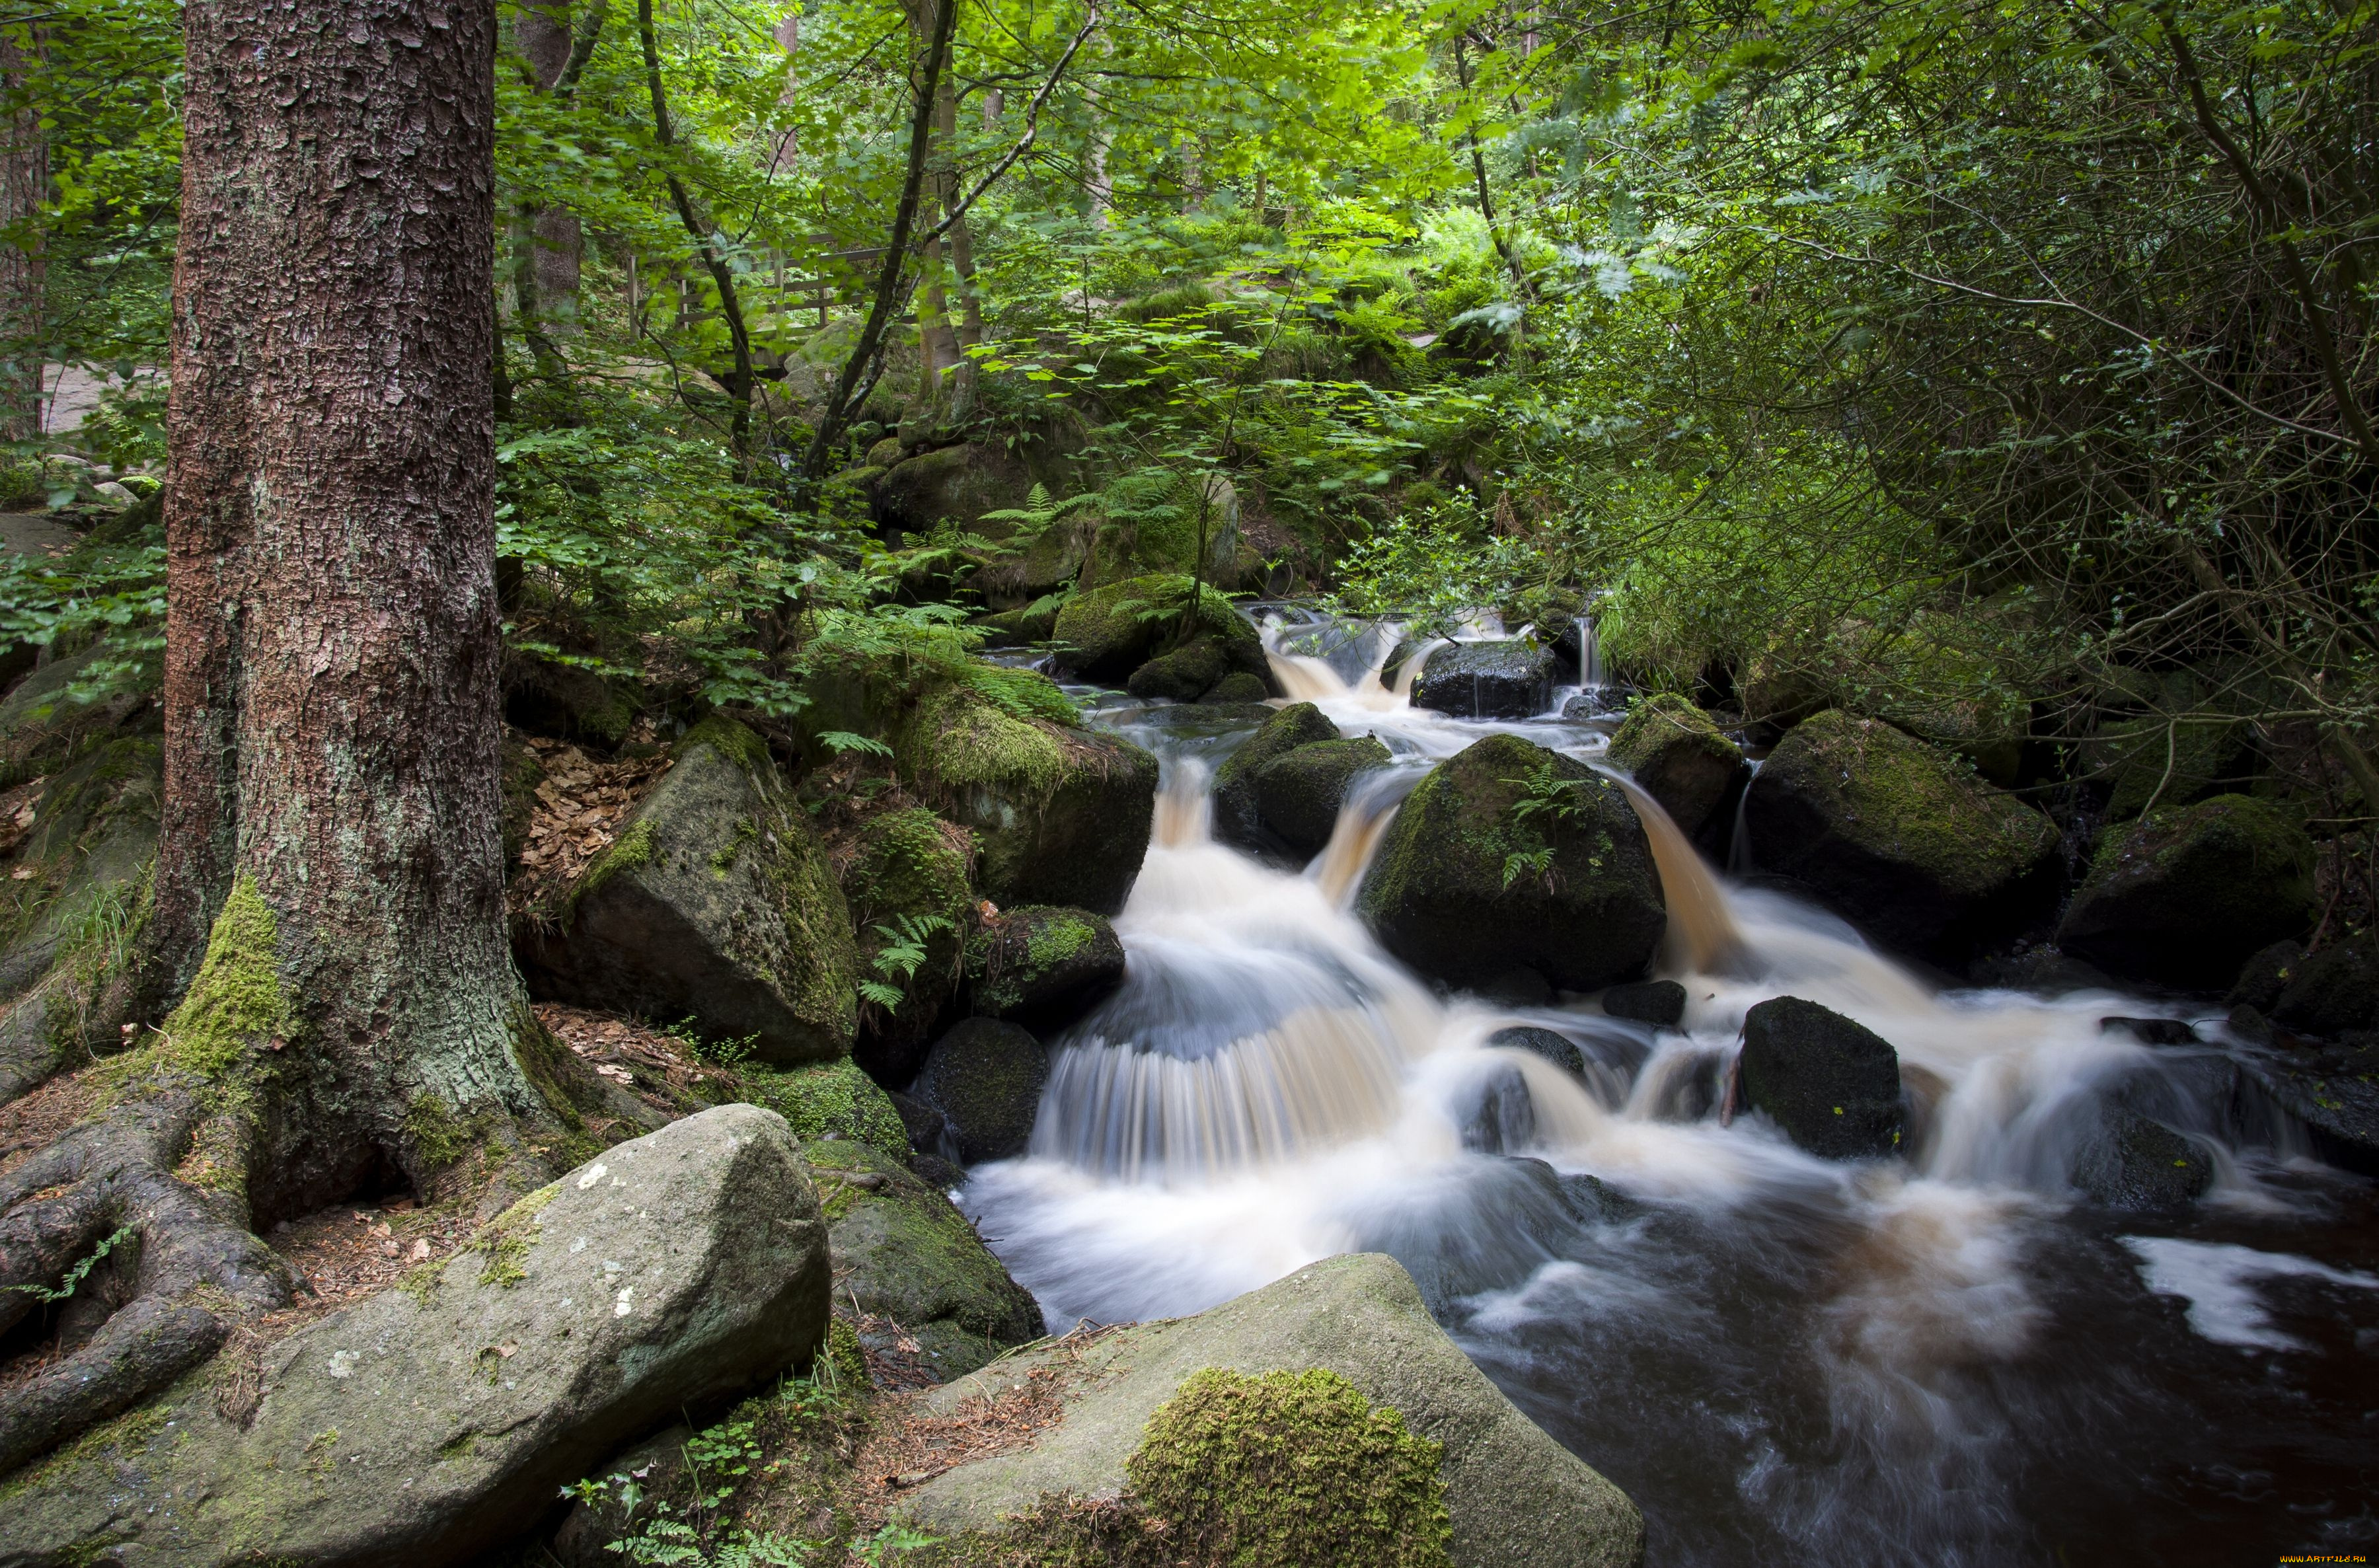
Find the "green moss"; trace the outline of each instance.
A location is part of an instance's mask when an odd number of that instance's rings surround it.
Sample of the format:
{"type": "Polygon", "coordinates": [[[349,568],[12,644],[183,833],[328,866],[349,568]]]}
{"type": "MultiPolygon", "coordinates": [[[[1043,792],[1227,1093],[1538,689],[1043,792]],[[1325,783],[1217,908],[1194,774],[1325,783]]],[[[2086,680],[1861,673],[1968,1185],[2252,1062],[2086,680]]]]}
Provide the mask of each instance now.
{"type": "Polygon", "coordinates": [[[1451,1568],[1451,1529],[1441,1473],[1443,1445],[1411,1432],[1397,1410],[1375,1405],[1342,1376],[1324,1369],[1255,1375],[1209,1368],[1191,1375],[1150,1418],[1141,1444],[1125,1463],[1129,1488],[1114,1502],[1050,1496],[993,1532],[976,1532],[949,1544],[939,1560],[973,1568],[1169,1568],[1177,1563],[1248,1568],[1330,1563],[1354,1568],[1451,1568]]]}
{"type": "Polygon", "coordinates": [[[742,723],[716,714],[705,718],[689,730],[679,743],[679,752],[696,746],[707,747],[747,771],[765,778],[773,774],[774,763],[765,741],[755,731],[742,723]]]}
{"type": "Polygon", "coordinates": [[[946,686],[922,698],[900,751],[904,768],[950,789],[988,786],[1042,800],[1054,792],[1068,776],[1068,748],[1054,726],[1009,716],[971,687],[946,686]]]}
{"type": "Polygon", "coordinates": [[[749,818],[739,818],[730,838],[715,850],[710,858],[710,864],[715,875],[723,878],[731,872],[737,859],[744,849],[758,840],[761,833],[757,824],[749,818]]]}
{"type": "Polygon", "coordinates": [[[484,1259],[478,1283],[506,1289],[515,1288],[526,1277],[524,1266],[529,1248],[541,1227],[540,1212],[560,1194],[559,1182],[538,1188],[510,1206],[475,1236],[467,1247],[484,1259]]]}
{"type": "Polygon", "coordinates": [[[879,1150],[899,1160],[909,1151],[906,1131],[889,1098],[848,1056],[827,1063],[779,1072],[755,1068],[743,1073],[739,1083],[750,1102],[779,1113],[804,1144],[816,1143],[830,1132],[879,1150]]]}
{"type": "Polygon", "coordinates": [[[1885,724],[1829,709],[1796,727],[1766,764],[1812,796],[1831,797],[1840,802],[1836,822],[1854,826],[1858,838],[1874,851],[1919,866],[1953,890],[1985,894],[2003,885],[2012,869],[2033,862],[2053,844],[2056,830],[2041,814],[1975,778],[1958,760],[1885,724]]]}
{"type": "Polygon", "coordinates": [[[1636,771],[1680,735],[1715,742],[1732,757],[1733,750],[1709,716],[1688,699],[1673,693],[1660,693],[1632,702],[1626,719],[1612,736],[1607,755],[1612,765],[1631,772],[1636,771]]]}
{"type": "Polygon", "coordinates": [[[126,1458],[155,1438],[175,1414],[169,1396],[161,1396],[151,1402],[125,1412],[91,1429],[46,1456],[0,1481],[0,1502],[6,1502],[29,1489],[63,1484],[70,1472],[108,1453],[126,1458]]]}
{"type": "Polygon", "coordinates": [[[408,1106],[405,1126],[413,1149],[429,1169],[442,1168],[461,1158],[477,1142],[476,1129],[437,1096],[426,1092],[417,1096],[408,1106]]]}
{"type": "Polygon", "coordinates": [[[655,850],[655,830],[649,818],[640,817],[630,824],[597,861],[586,869],[571,890],[564,907],[564,919],[578,901],[592,893],[616,874],[648,864],[655,850]]]}
{"type": "Polygon", "coordinates": [[[220,1079],[253,1049],[284,1034],[291,1024],[278,971],[276,918],[250,875],[238,875],[211,931],[208,949],[198,975],[163,1030],[172,1042],[168,1058],[172,1065],[208,1080],[220,1079]]]}

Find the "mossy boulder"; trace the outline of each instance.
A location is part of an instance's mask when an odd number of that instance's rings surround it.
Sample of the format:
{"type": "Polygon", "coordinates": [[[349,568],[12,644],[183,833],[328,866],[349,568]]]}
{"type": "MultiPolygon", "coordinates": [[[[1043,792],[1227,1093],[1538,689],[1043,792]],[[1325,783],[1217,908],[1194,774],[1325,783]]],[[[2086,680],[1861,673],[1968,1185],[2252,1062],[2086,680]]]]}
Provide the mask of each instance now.
{"type": "Polygon", "coordinates": [[[1213,796],[1214,835],[1218,840],[1249,848],[1265,847],[1265,837],[1253,777],[1263,765],[1298,747],[1341,739],[1339,730],[1310,702],[1287,705],[1268,718],[1226,759],[1214,775],[1213,796]]]}
{"type": "Polygon", "coordinates": [[[1300,856],[1315,854],[1328,842],[1355,777],[1363,771],[1385,766],[1393,760],[1387,747],[1374,737],[1319,742],[1293,749],[1256,768],[1252,783],[1260,816],[1265,827],[1300,856]]]}
{"type": "Polygon", "coordinates": [[[2274,1019],[2289,1028],[2333,1038],[2359,1030],[2379,1030],[2379,939],[2367,933],[2329,946],[2295,962],[2271,1009],[2274,1019]]]}
{"type": "Polygon", "coordinates": [[[1358,911],[1389,951],[1425,975],[1459,987],[1479,987],[1522,967],[1560,989],[1590,990],[1640,975],[1659,944],[1667,924],[1661,887],[1641,824],[1619,786],[1581,764],[1511,735],[1483,738],[1434,770],[1404,804],[1385,836],[1358,899],[1358,911]]]}
{"type": "Polygon", "coordinates": [[[970,944],[966,959],[972,1009],[981,1016],[1017,1021],[1045,1030],[1063,1027],[1117,987],[1123,980],[1127,955],[1109,920],[1090,911],[1045,906],[1025,906],[1008,910],[986,923],[970,944]]]}
{"type": "Polygon", "coordinates": [[[686,734],[667,774],[631,814],[611,847],[579,877],[551,925],[525,923],[514,947],[534,995],[665,1020],[690,1018],[706,1038],[745,1043],[757,1059],[777,1064],[827,1060],[849,1053],[856,1022],[856,960],[848,910],[821,845],[757,735],[716,715],[686,734]]]}
{"type": "Polygon", "coordinates": [[[159,656],[144,653],[128,660],[103,644],[52,661],[30,671],[0,703],[0,788],[54,772],[91,746],[155,730],[155,697],[162,670],[159,656]]]}
{"type": "Polygon", "coordinates": [[[118,1043],[109,1036],[122,1019],[130,943],[138,933],[145,882],[157,854],[163,771],[160,746],[149,739],[119,739],[101,744],[52,778],[32,805],[32,829],[6,862],[6,876],[0,879],[0,1105],[18,1097],[89,1050],[118,1043]]]}
{"type": "Polygon", "coordinates": [[[515,1204],[449,1256],[420,1266],[393,1287],[305,1326],[259,1353],[234,1346],[153,1400],[1,1483],[0,1559],[21,1563],[452,1563],[472,1561],[551,1511],[561,1487],[685,1409],[715,1408],[813,1357],[825,1337],[833,1283],[827,1228],[798,1147],[781,1119],[755,1106],[722,1105],[615,1148],[515,1204]]]}
{"type": "Polygon", "coordinates": [[[1626,772],[1666,812],[1688,838],[1701,836],[1750,772],[1741,750],[1721,731],[1709,715],[1684,696],[1661,693],[1637,701],[1610,742],[1608,760],[1626,772]]]}
{"type": "Polygon", "coordinates": [[[1767,1114],[1797,1146],[1822,1158],[1840,1160],[1888,1157],[1900,1151],[1906,1121],[1897,1054],[1889,1043],[1855,1021],[1812,1002],[1787,996],[1758,1003],[1746,1013],[1738,1067],[1745,1104],[1767,1114]]]}
{"type": "Polygon", "coordinates": [[[980,616],[972,624],[984,633],[986,647],[1018,647],[1045,642],[1054,636],[1056,623],[1061,606],[1044,597],[1029,605],[980,616]]]}
{"type": "Polygon", "coordinates": [[[1271,687],[1266,679],[1248,671],[1229,672],[1198,699],[1203,705],[1234,706],[1262,703],[1271,694],[1271,687]]]}
{"type": "Polygon", "coordinates": [[[1452,644],[1431,651],[1412,688],[1412,706],[1458,717],[1487,718],[1525,718],[1546,710],[1562,672],[1553,650],[1532,637],[1452,644]]]}
{"type": "Polygon", "coordinates": [[[959,989],[972,900],[970,874],[972,844],[970,831],[945,823],[928,809],[912,808],[876,813],[861,822],[853,836],[839,885],[851,915],[860,974],[900,994],[898,1002],[868,1001],[862,1008],[854,1053],[869,1070],[887,1082],[905,1082],[915,1074],[934,1029],[959,989]],[[900,953],[922,952],[923,959],[904,971],[900,953]]]}
{"type": "Polygon", "coordinates": [[[1012,1278],[947,1195],[911,1172],[903,1158],[863,1144],[837,1140],[809,1143],[803,1150],[827,1221],[837,1292],[860,1312],[886,1320],[916,1342],[922,1360],[944,1381],[973,1371],[1003,1352],[1041,1337],[1045,1330],[1039,1305],[1012,1278]]]}
{"type": "Polygon", "coordinates": [[[997,905],[1067,904],[1108,914],[1119,912],[1145,856],[1153,813],[1158,767],[1153,755],[1117,736],[1013,715],[971,688],[953,685],[927,694],[900,731],[895,749],[902,772],[942,805],[945,816],[976,833],[975,888],[997,905]]]}
{"type": "MultiPolygon", "coordinates": [[[[1636,1568],[1644,1559],[1642,1518],[1625,1496],[1514,1408],[1436,1325],[1410,1275],[1381,1253],[1329,1258],[1197,1317],[1139,1324],[1074,1345],[1025,1348],[992,1365],[986,1382],[1048,1386],[1064,1412],[1023,1445],[944,1471],[904,1499],[900,1517],[943,1540],[937,1562],[1360,1563],[1408,1568],[1636,1568]],[[1087,1525],[1107,1527],[1098,1550],[1069,1557],[1087,1525]]],[[[983,1394],[963,1382],[925,1395],[924,1414],[963,1416],[983,1394]]]]}
{"type": "Polygon", "coordinates": [[[945,1116],[946,1135],[958,1158],[969,1164],[1020,1155],[1028,1145],[1049,1070],[1048,1054],[1033,1034],[1012,1023],[986,1018],[969,1018],[957,1024],[934,1044],[912,1093],[945,1116]]]}
{"type": "Polygon", "coordinates": [[[2074,1156],[2068,1174],[2074,1187],[2096,1206],[2129,1212],[2159,1212],[2186,1208],[2211,1187],[2215,1173],[2212,1161],[2203,1150],[2168,1127],[2127,1109],[2112,1105],[2100,1112],[2097,1128],[2074,1156]]]}
{"type": "MultiPolygon", "coordinates": [[[[869,489],[873,514],[879,522],[923,534],[948,521],[962,531],[977,531],[986,512],[1020,507],[1028,497],[1032,480],[1023,464],[1003,448],[983,443],[965,443],[920,452],[888,464],[869,489]]],[[[871,465],[878,461],[878,452],[872,450],[867,458],[871,465]]]]}
{"type": "Polygon", "coordinates": [[[1198,594],[1199,613],[1184,626],[1184,613],[1191,602],[1192,579],[1174,573],[1125,578],[1074,596],[1060,612],[1055,629],[1059,666],[1083,678],[1112,684],[1125,682],[1147,663],[1182,652],[1190,657],[1170,662],[1146,679],[1144,696],[1174,696],[1202,672],[1209,672],[1202,685],[1177,700],[1191,701],[1233,670],[1268,679],[1269,665],[1257,632],[1210,584],[1198,594]]]}
{"type": "Polygon", "coordinates": [[[780,1071],[758,1067],[739,1073],[734,1092],[740,1099],[778,1113],[805,1146],[831,1139],[859,1143],[896,1160],[906,1158],[910,1145],[907,1128],[890,1096],[849,1057],[780,1071]]]}
{"type": "Polygon", "coordinates": [[[1142,664],[1125,681],[1127,692],[1144,700],[1197,701],[1233,671],[1229,647],[1217,636],[1199,636],[1142,664]]]}
{"type": "Polygon", "coordinates": [[[1744,807],[1751,856],[1758,870],[1794,880],[1887,947],[1947,959],[2011,934],[2047,913],[2056,889],[2056,830],[2047,816],[1976,777],[1959,760],[1886,724],[1829,709],[1796,726],[1768,758],[1747,789],[1744,807]]]}
{"type": "Polygon", "coordinates": [[[2280,807],[2245,796],[2225,794],[2185,806],[2157,809],[2136,822],[2106,829],[2056,934],[2057,947],[2114,974],[2206,991],[2225,986],[2252,954],[2276,941],[2303,935],[2319,910],[2313,885],[2314,847],[2280,807]]]}
{"type": "Polygon", "coordinates": [[[515,651],[506,655],[502,675],[504,714],[508,722],[528,732],[616,747],[626,740],[639,710],[628,692],[585,666],[566,664],[515,651]]]}

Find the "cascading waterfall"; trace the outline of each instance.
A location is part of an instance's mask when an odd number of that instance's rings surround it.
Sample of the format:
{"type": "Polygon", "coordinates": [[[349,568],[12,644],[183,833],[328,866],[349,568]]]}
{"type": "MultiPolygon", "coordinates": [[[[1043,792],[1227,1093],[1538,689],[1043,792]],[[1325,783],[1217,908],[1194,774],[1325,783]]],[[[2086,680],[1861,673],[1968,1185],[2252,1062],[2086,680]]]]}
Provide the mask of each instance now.
{"type": "MultiPolygon", "coordinates": [[[[1349,906],[1398,802],[1435,759],[1504,730],[1597,762],[1603,737],[1587,726],[1461,721],[1415,710],[1377,679],[1396,627],[1333,628],[1287,651],[1278,625],[1266,632],[1283,686],[1354,734],[1375,733],[1396,760],[1356,781],[1329,844],[1301,874],[1263,865],[1210,838],[1205,764],[1177,747],[1168,757],[1154,842],[1118,926],[1129,958],[1124,987],[1060,1039],[1028,1157],[977,1169],[960,1199],[1057,1323],[1197,1311],[1328,1253],[1362,1247],[1395,1252],[1465,1347],[1526,1410],[1633,1493],[1652,1521],[1655,1562],[1721,1564],[1889,1559],[1944,1564],[2036,1562],[2057,1550],[2129,1561],[2117,1526],[2181,1482],[2120,1480],[2220,1469],[2226,1423],[2302,1424],[2303,1386],[2234,1363],[2256,1333],[2323,1346],[2325,1318],[2220,1332],[2268,1278],[2339,1301],[2379,1291],[2379,1207],[2292,1157],[2282,1119],[2243,1142],[2235,1079],[2220,1049],[2154,1049],[2099,1028],[2102,1016],[2156,1010],[2135,997],[1938,992],[1830,918],[1776,894],[1725,885],[1633,784],[1672,913],[1661,968],[1688,987],[1684,1028],[1657,1033],[1582,1003],[1519,1011],[1433,992],[1380,950],[1349,906]],[[1854,1017],[1897,1046],[1915,1112],[1906,1161],[1845,1167],[1809,1158],[1753,1116],[1720,1125],[1723,1071],[1748,1007],[1790,993],[1854,1017]],[[2071,1216],[2071,1160],[2117,1104],[2156,1116],[2215,1154],[2216,1188],[2192,1217],[2119,1236],[2071,1216]],[[1532,1110],[1531,1161],[1474,1153],[1482,1092],[1517,1080],[1532,1110]],[[1487,1037],[1516,1023],[1566,1034],[1588,1060],[1586,1080],[1487,1037]],[[2362,1234],[2307,1229],[2343,1211],[2361,1215],[2362,1234]]],[[[2335,1514],[2339,1543],[2379,1538],[2357,1463],[2301,1443],[2273,1494],[2335,1514]]],[[[2268,1506],[2204,1500],[2182,1561],[2238,1561],[2268,1506]]],[[[1133,730],[1162,752],[1171,730],[1133,730]]]]}

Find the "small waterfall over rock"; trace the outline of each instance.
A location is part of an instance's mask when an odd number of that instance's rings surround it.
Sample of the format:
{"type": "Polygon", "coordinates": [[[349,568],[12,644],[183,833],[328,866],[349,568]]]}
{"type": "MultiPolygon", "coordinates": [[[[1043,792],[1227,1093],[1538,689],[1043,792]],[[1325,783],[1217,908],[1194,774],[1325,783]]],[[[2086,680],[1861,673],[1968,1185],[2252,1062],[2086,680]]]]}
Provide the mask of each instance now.
{"type": "MultiPolygon", "coordinates": [[[[1683,1026],[1665,1031],[1605,1016],[1591,997],[1517,1009],[1434,991],[1383,953],[1351,911],[1364,873],[1400,802],[1433,763],[1500,730],[1600,764],[1607,723],[1467,721],[1416,710],[1377,676],[1401,629],[1283,620],[1265,632],[1281,683],[1353,736],[1375,734],[1395,760],[1355,781],[1327,846],[1299,873],[1261,863],[1211,839],[1205,795],[1215,743],[1171,742],[1158,719],[1114,718],[1168,756],[1153,844],[1117,928],[1129,956],[1125,985],[1053,1045],[1053,1067],[1028,1157],[976,1169],[960,1199],[1054,1320],[1122,1321],[1200,1309],[1342,1249],[1392,1250],[1475,1359],[1529,1413],[1647,1506],[1659,1562],[1711,1566],[1883,1560],[2014,1568],[2081,1541],[2105,1561],[2123,1557],[2119,1523],[2156,1512],[2162,1487],[2236,1463],[2232,1430],[2301,1431],[2306,1400],[2352,1400],[2236,1348],[2284,1341],[2329,1374],[2361,1362],[2342,1320],[2306,1310],[2222,1341],[2191,1327],[2280,1277],[2333,1307],[2379,1277],[2338,1236],[2339,1213],[2379,1236],[2379,1202],[2301,1161],[2220,1046],[2153,1048],[2099,1028],[2102,1016],[2160,1011],[2137,996],[1937,990],[1818,910],[1721,878],[1633,784],[1671,918],[1659,971],[1686,987],[1683,1026]],[[1913,1113],[1907,1158],[1856,1166],[1815,1160],[1749,1113],[1721,1125],[1728,1071],[1748,1008],[1788,994],[1851,1016],[1896,1047],[1913,1113]],[[2107,1115],[2143,1108],[2214,1158],[2216,1190],[2188,1214],[2125,1217],[2074,1208],[2073,1161],[2107,1115]],[[1577,1048],[1585,1074],[1492,1037],[1514,1025],[1552,1031],[1577,1048]],[[1496,1107],[1503,1155],[1479,1153],[1481,1106],[1496,1107]]],[[[2299,1443],[2279,1490],[2341,1520],[2370,1519],[2358,1464],[2299,1443]]],[[[2252,1558],[2266,1505],[2226,1502],[2193,1490],[2207,1562],[2252,1558]]]]}

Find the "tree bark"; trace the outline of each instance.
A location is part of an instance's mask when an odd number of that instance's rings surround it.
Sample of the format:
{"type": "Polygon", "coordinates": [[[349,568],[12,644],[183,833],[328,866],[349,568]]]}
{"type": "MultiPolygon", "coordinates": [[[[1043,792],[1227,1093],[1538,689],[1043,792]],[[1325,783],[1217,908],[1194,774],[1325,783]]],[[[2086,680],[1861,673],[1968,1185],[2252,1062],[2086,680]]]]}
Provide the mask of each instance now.
{"type": "Polygon", "coordinates": [[[292,1039],[341,1092],[291,1132],[315,1151],[281,1151],[302,1164],[349,1159],[358,1139],[426,1176],[407,1110],[425,1096],[451,1112],[538,1109],[511,1045],[522,994],[509,959],[498,825],[500,627],[495,593],[491,382],[492,11],[453,0],[320,0],[296,9],[261,0],[227,0],[186,13],[188,80],[169,422],[166,784],[154,923],[162,952],[187,976],[235,879],[249,878],[280,923],[280,970],[296,1018],[292,1039]]]}
{"type": "MultiPolygon", "coordinates": [[[[549,334],[569,330],[576,320],[584,245],[583,228],[576,213],[561,205],[528,203],[517,218],[513,231],[515,316],[542,376],[551,380],[562,372],[561,356],[549,334]]],[[[515,17],[513,42],[538,90],[549,93],[562,92],[573,60],[574,40],[568,0],[525,0],[515,17]]]]}
{"type": "MultiPolygon", "coordinates": [[[[44,267],[38,225],[49,186],[47,142],[37,108],[27,103],[0,120],[0,441],[27,441],[38,437],[42,388],[42,330],[45,308],[44,267]]],[[[0,103],[16,103],[39,70],[38,48],[28,50],[0,30],[0,103]]]]}

